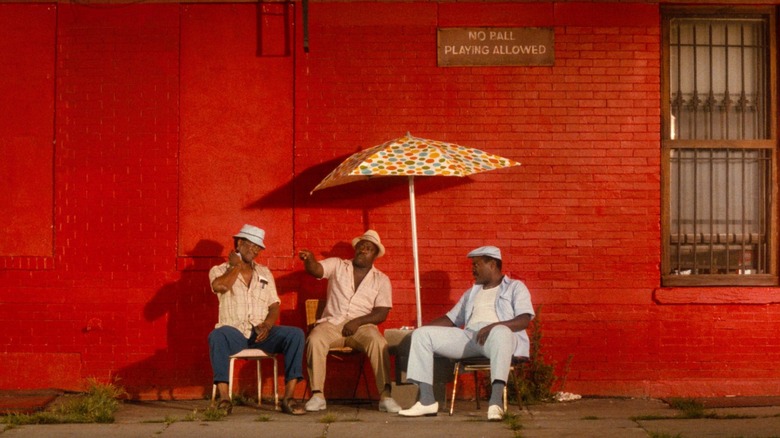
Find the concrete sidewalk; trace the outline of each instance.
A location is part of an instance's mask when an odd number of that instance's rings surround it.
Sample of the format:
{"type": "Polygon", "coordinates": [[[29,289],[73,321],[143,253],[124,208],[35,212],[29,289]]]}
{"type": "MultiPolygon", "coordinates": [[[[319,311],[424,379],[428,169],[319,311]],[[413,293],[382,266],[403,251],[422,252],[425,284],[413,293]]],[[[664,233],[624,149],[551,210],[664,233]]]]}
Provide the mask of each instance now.
{"type": "MultiPolygon", "coordinates": [[[[437,417],[405,418],[376,411],[376,404],[347,405],[330,402],[328,410],[296,417],[276,412],[266,403],[260,407],[236,406],[231,415],[219,421],[203,421],[202,413],[209,405],[208,400],[136,402],[124,402],[117,413],[115,424],[80,424],[5,426],[1,438],[31,437],[44,438],[108,436],[115,437],[154,437],[169,438],[266,436],[291,438],[342,437],[413,437],[417,438],[436,437],[676,437],[684,438],[701,437],[780,437],[780,406],[746,407],[723,407],[706,409],[722,418],[696,419],[673,418],[681,414],[661,401],[651,399],[586,398],[576,401],[525,406],[520,412],[516,405],[510,408],[521,428],[512,427],[512,421],[486,422],[486,406],[478,411],[473,401],[458,401],[453,417],[441,412],[437,417]]],[[[732,400],[728,405],[740,405],[732,400]]]]}

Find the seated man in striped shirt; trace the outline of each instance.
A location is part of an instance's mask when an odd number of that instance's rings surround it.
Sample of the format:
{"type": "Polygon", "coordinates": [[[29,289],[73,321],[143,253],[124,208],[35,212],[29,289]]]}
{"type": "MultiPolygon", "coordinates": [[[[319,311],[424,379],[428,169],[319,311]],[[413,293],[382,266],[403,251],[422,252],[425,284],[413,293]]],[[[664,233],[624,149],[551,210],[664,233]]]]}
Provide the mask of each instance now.
{"type": "Polygon", "coordinates": [[[212,267],[209,273],[212,290],[219,298],[219,321],[208,337],[211,362],[214,373],[213,379],[220,395],[219,408],[229,414],[232,410],[228,382],[230,356],[247,348],[258,348],[270,354],[282,353],[285,360],[285,390],[281,407],[283,412],[294,415],[306,413],[296,406],[293,397],[296,384],[303,379],[302,361],[305,340],[303,331],[297,327],[275,325],[280,314],[280,302],[273,277],[269,268],[253,261],[265,247],[264,243],[265,231],[253,225],[244,225],[238,234],[234,235],[234,249],[226,262],[212,267]]]}

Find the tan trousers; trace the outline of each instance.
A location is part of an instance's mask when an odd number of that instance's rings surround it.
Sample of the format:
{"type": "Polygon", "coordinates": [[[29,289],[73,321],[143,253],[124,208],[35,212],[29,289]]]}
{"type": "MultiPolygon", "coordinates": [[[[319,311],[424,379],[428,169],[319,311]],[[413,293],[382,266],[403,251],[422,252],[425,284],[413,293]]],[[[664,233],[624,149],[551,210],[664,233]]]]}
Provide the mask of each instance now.
{"type": "Polygon", "coordinates": [[[353,336],[343,337],[341,333],[344,324],[334,325],[328,322],[324,322],[317,325],[311,332],[306,341],[306,354],[310,388],[314,391],[323,391],[325,381],[328,350],[332,347],[350,347],[358,351],[365,353],[369,360],[375,376],[378,393],[382,394],[386,385],[391,384],[390,373],[390,361],[387,342],[380,333],[376,325],[368,324],[361,326],[353,336]]]}

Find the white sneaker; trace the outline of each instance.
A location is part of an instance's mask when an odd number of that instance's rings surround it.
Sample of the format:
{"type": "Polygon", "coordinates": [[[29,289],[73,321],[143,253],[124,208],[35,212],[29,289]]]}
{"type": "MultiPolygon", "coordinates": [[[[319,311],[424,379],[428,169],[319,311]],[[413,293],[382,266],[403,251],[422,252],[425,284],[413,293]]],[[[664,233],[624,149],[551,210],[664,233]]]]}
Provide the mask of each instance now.
{"type": "Polygon", "coordinates": [[[488,410],[487,417],[489,421],[499,421],[503,419],[504,412],[502,408],[498,405],[490,405],[488,410]]]}
{"type": "Polygon", "coordinates": [[[379,403],[379,412],[397,413],[402,409],[392,397],[386,397],[381,399],[379,403]]]}
{"type": "Polygon", "coordinates": [[[436,416],[438,412],[438,402],[434,402],[432,405],[424,406],[418,401],[410,408],[405,410],[401,410],[397,413],[401,416],[409,417],[430,416],[436,416]]]}
{"type": "Polygon", "coordinates": [[[326,401],[324,397],[320,395],[314,395],[305,403],[305,410],[309,412],[315,412],[325,410],[327,407],[326,401]]]}

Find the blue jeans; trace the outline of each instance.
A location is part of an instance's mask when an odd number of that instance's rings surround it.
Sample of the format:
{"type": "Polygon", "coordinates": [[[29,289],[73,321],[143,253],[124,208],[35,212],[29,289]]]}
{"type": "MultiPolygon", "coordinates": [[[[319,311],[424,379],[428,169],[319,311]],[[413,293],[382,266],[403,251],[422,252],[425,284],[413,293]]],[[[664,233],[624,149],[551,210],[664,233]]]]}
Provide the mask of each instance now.
{"type": "Polygon", "coordinates": [[[229,376],[229,356],[247,348],[258,348],[270,354],[284,354],[285,383],[295,379],[299,380],[303,379],[303,355],[305,342],[304,333],[300,328],[287,326],[273,326],[265,340],[259,343],[254,342],[255,334],[253,330],[250,339],[245,338],[239,330],[230,326],[223,326],[212,330],[208,338],[211,363],[214,374],[213,382],[228,382],[229,376]]]}

